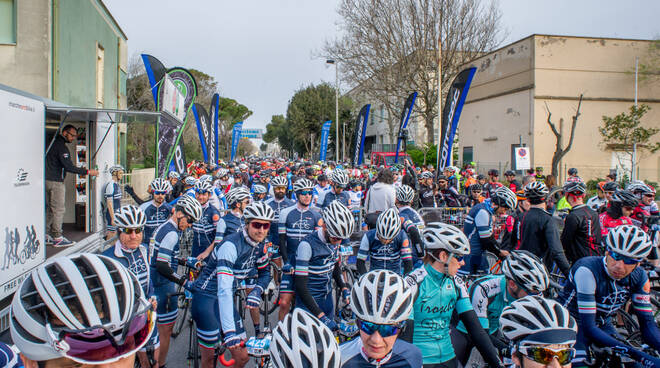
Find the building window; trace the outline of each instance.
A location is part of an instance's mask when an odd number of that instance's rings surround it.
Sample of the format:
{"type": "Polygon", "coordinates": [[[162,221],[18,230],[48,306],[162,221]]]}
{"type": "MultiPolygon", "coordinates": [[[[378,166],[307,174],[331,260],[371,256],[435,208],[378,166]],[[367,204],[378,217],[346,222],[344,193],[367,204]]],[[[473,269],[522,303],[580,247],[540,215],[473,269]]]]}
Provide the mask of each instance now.
{"type": "Polygon", "coordinates": [[[383,123],[385,119],[385,108],[383,104],[381,104],[380,107],[380,123],[383,123]]]}
{"type": "Polygon", "coordinates": [[[467,147],[463,147],[463,151],[462,156],[463,165],[469,164],[470,162],[474,161],[473,154],[473,147],[469,146],[465,146],[467,147]]]}
{"type": "Polygon", "coordinates": [[[0,0],[0,44],[16,44],[16,0],[0,0]]]}
{"type": "Polygon", "coordinates": [[[104,51],[103,47],[99,44],[97,44],[96,67],[96,95],[97,107],[100,108],[104,107],[104,51]]]}

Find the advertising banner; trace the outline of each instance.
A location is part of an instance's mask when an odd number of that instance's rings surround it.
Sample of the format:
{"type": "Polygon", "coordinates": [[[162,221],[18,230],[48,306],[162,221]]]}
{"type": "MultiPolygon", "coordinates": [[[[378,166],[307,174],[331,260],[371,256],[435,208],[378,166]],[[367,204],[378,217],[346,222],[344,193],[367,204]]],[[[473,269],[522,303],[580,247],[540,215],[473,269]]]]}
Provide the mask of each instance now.
{"type": "Polygon", "coordinates": [[[404,107],[401,114],[399,130],[397,136],[397,144],[395,158],[395,163],[398,163],[398,161],[401,141],[405,139],[402,133],[404,129],[406,129],[417,96],[417,92],[414,92],[409,95],[404,104],[404,107]]]}
{"type": "Polygon", "coordinates": [[[234,161],[237,151],[241,133],[242,127],[243,122],[239,122],[234,125],[232,132],[232,141],[231,152],[230,161],[234,161]]]}
{"type": "Polygon", "coordinates": [[[362,108],[359,113],[356,122],[356,131],[355,138],[354,151],[352,157],[352,166],[361,165],[363,161],[364,147],[364,143],[366,132],[370,108],[370,104],[365,104],[362,108]]]}
{"type": "Polygon", "coordinates": [[[329,133],[332,122],[333,121],[329,120],[325,122],[324,123],[322,127],[321,146],[319,159],[320,161],[324,161],[326,160],[326,156],[328,141],[329,133]]]}
{"type": "Polygon", "coordinates": [[[199,103],[194,103],[193,105],[192,112],[197,124],[197,129],[204,161],[208,162],[209,158],[207,147],[211,134],[209,127],[210,120],[205,108],[199,103]]]}
{"type": "Polygon", "coordinates": [[[207,149],[209,157],[209,161],[218,164],[219,158],[219,133],[220,135],[219,126],[219,96],[217,93],[213,95],[209,112],[209,131],[211,131],[211,135],[209,140],[207,144],[207,149]]]}
{"type": "Polygon", "coordinates": [[[468,92],[473,77],[476,72],[476,68],[472,67],[461,71],[456,77],[449,88],[442,114],[441,127],[437,149],[436,174],[443,171],[445,167],[450,165],[451,161],[451,155],[454,137],[459,123],[460,114],[468,92]]]}
{"type": "Polygon", "coordinates": [[[0,90],[0,115],[6,123],[11,123],[11,134],[0,135],[0,170],[5,174],[0,182],[0,197],[4,203],[9,205],[0,215],[0,236],[3,240],[0,244],[0,271],[3,275],[0,279],[0,299],[4,299],[13,293],[27,275],[28,271],[45,261],[46,256],[44,243],[45,221],[43,211],[45,207],[44,186],[44,164],[45,148],[43,143],[45,139],[44,120],[44,105],[39,101],[0,90]],[[40,142],[40,144],[26,144],[26,142],[40,142]]]}
{"type": "Polygon", "coordinates": [[[183,123],[186,114],[185,103],[182,93],[178,90],[170,76],[166,74],[161,82],[162,84],[161,88],[163,96],[160,102],[161,111],[167,112],[174,116],[179,121],[183,123]]]}
{"type": "Polygon", "coordinates": [[[141,56],[144,64],[147,76],[148,77],[155,104],[158,99],[158,84],[163,78],[166,74],[167,70],[161,62],[156,58],[150,55],[146,54],[142,54],[141,56]]]}

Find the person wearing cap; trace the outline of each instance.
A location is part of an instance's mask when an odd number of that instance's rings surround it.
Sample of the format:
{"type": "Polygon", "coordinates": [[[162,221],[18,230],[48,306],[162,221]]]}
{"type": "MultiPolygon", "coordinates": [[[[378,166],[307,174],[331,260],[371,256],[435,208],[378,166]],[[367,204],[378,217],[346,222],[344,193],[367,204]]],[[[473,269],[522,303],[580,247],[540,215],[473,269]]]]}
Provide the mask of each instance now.
{"type": "Polygon", "coordinates": [[[508,183],[508,185],[507,185],[514,193],[523,188],[520,183],[516,178],[516,173],[512,170],[507,170],[504,175],[508,183]]]}
{"type": "Polygon", "coordinates": [[[569,168],[568,171],[568,175],[571,177],[578,177],[578,170],[575,168],[569,168]]]}
{"type": "Polygon", "coordinates": [[[327,176],[324,174],[320,174],[317,178],[317,184],[314,185],[313,192],[314,192],[312,201],[314,205],[318,206],[324,202],[325,195],[333,188],[329,185],[327,176]]]}

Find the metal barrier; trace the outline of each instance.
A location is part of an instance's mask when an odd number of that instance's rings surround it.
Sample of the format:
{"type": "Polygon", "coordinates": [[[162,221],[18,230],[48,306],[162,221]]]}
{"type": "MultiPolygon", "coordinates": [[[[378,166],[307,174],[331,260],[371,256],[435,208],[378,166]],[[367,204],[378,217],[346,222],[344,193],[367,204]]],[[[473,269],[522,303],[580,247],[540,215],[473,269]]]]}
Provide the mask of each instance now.
{"type": "Polygon", "coordinates": [[[432,217],[431,221],[438,221],[458,227],[462,229],[469,209],[466,207],[421,207],[418,211],[425,222],[429,222],[429,217],[432,217]]]}

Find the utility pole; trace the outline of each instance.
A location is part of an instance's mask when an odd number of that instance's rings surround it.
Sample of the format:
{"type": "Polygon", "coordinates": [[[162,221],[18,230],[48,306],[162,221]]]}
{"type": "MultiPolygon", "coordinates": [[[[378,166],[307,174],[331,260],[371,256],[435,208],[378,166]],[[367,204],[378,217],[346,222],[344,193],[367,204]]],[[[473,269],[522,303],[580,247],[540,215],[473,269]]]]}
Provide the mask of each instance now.
{"type": "Polygon", "coordinates": [[[335,116],[336,138],[336,161],[339,161],[339,130],[340,128],[338,116],[338,98],[339,94],[338,73],[338,66],[336,61],[332,59],[327,59],[326,62],[328,64],[334,64],[336,73],[335,88],[335,116]]]}
{"type": "MultiPolygon", "coordinates": [[[[437,156],[439,161],[441,156],[440,153],[442,148],[440,144],[441,140],[442,128],[442,14],[441,12],[438,28],[438,62],[437,71],[438,87],[437,95],[438,117],[437,142],[437,156]]],[[[437,166],[434,181],[437,181],[437,175],[441,168],[437,166]]],[[[442,12],[445,7],[441,7],[442,12]]],[[[439,165],[443,164],[438,161],[439,165]]],[[[451,158],[451,152],[450,155],[451,158]]]]}
{"type": "MultiPolygon", "coordinates": [[[[636,167],[637,145],[636,141],[633,139],[633,150],[631,166],[631,181],[636,179],[635,171],[636,167]]],[[[634,106],[637,107],[638,103],[638,56],[635,59],[635,86],[634,106]]]]}
{"type": "Polygon", "coordinates": [[[343,161],[346,161],[345,150],[346,152],[346,144],[345,146],[346,140],[346,122],[343,122],[343,136],[342,155],[343,161]]]}

